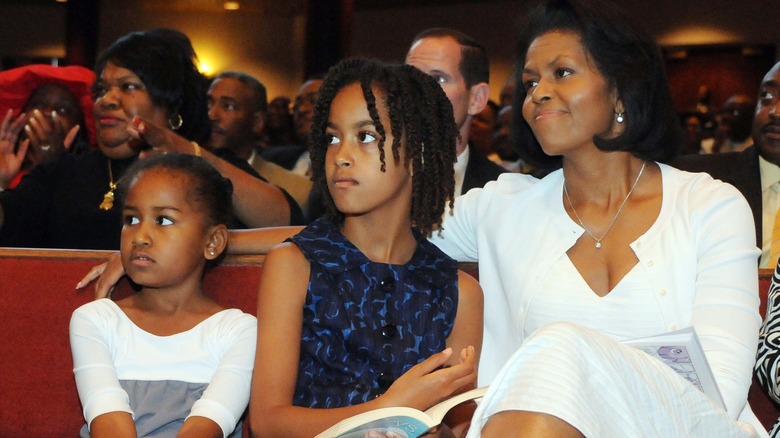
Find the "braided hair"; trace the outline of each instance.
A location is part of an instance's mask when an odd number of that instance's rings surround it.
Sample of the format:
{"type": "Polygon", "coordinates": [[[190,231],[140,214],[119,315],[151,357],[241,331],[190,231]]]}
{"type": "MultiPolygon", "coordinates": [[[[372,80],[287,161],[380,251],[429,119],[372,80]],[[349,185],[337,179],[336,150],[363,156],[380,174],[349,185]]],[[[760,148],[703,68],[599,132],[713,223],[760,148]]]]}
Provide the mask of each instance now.
{"type": "Polygon", "coordinates": [[[315,109],[309,143],[313,180],[323,196],[327,217],[339,224],[343,222],[344,214],[338,211],[327,189],[325,157],[328,145],[326,130],[331,104],[340,90],[349,85],[359,83],[366,101],[369,114],[379,135],[380,168],[383,173],[386,168],[384,142],[388,128],[393,135],[392,156],[397,163],[400,159],[399,149],[404,138],[404,165],[412,168],[412,187],[411,218],[413,227],[425,236],[440,225],[447,201],[453,207],[455,148],[458,132],[454,119],[452,105],[438,83],[428,75],[409,65],[390,65],[367,59],[347,59],[331,68],[321,87],[315,109]],[[381,124],[376,101],[380,100],[389,111],[390,127],[381,124]]]}

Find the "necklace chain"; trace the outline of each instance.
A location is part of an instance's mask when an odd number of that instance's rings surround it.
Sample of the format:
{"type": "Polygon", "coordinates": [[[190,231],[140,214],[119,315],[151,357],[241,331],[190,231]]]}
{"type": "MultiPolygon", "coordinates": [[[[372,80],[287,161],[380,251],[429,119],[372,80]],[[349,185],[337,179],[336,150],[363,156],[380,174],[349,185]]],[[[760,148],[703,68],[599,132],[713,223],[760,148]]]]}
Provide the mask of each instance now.
{"type": "Polygon", "coordinates": [[[575,209],[572,202],[567,189],[567,184],[564,179],[564,193],[571,209],[582,228],[596,241],[595,248],[599,250],[602,246],[601,242],[609,232],[617,220],[622,210],[638,183],[643,173],[647,162],[645,160],[631,188],[617,210],[615,215],[607,228],[600,238],[597,238],[585,225],[583,221],[575,209]]]}

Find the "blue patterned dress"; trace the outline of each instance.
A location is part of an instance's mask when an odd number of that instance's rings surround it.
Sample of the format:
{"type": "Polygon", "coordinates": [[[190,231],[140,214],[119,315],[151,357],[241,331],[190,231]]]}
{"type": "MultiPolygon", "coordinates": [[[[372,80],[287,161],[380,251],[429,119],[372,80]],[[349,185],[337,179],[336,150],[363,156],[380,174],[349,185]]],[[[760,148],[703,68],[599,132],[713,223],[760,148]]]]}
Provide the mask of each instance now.
{"type": "Polygon", "coordinates": [[[417,363],[446,348],[446,340],[453,328],[458,302],[457,263],[417,234],[418,246],[410,261],[402,266],[372,262],[357,248],[326,218],[315,221],[291,239],[300,249],[311,264],[311,273],[304,308],[299,367],[293,405],[320,408],[335,408],[363,403],[384,393],[396,379],[417,363]]]}

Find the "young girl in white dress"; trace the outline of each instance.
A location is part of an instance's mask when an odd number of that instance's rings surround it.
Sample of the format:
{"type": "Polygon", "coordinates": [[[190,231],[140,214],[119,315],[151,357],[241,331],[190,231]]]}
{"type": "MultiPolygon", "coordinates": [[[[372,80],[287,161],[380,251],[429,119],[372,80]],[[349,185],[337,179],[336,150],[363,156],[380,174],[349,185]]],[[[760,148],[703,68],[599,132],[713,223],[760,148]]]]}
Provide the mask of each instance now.
{"type": "Polygon", "coordinates": [[[123,193],[121,247],[122,264],[128,276],[140,288],[134,294],[115,302],[108,298],[96,300],[75,310],[71,320],[70,332],[76,382],[86,421],[81,436],[104,437],[210,437],[241,436],[240,418],[247,407],[256,340],[256,319],[236,309],[224,309],[203,292],[203,270],[220,257],[227,244],[227,223],[231,216],[232,185],[201,157],[179,154],[157,156],[137,162],[120,182],[123,193]]]}

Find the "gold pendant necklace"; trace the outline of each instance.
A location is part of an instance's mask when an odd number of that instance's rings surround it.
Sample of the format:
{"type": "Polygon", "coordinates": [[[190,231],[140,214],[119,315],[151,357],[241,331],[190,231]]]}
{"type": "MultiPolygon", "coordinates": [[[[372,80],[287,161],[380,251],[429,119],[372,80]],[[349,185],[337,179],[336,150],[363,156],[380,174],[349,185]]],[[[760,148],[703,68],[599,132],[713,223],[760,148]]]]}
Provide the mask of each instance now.
{"type": "Polygon", "coordinates": [[[114,198],[114,191],[117,186],[114,181],[112,171],[111,161],[109,158],[108,162],[109,180],[109,190],[105,193],[104,198],[99,207],[101,209],[105,211],[111,210],[113,206],[114,198]]]}

